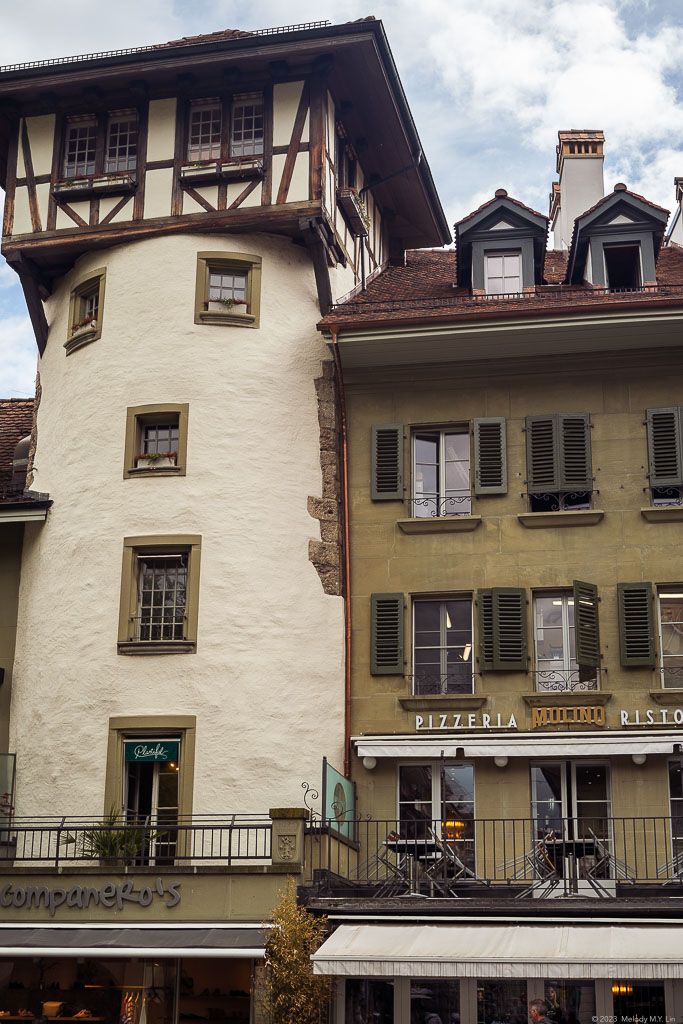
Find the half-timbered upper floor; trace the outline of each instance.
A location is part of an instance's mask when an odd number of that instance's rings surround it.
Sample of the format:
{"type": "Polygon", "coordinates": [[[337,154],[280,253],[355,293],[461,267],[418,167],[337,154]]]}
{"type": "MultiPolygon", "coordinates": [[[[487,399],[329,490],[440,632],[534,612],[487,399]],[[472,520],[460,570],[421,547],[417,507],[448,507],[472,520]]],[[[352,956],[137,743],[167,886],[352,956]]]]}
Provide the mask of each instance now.
{"type": "Polygon", "coordinates": [[[261,231],[281,233],[316,245],[329,266],[351,266],[359,279],[408,246],[439,245],[450,236],[380,21],[370,19],[338,26],[326,23],[253,33],[226,31],[147,48],[5,68],[0,74],[0,182],[7,192],[3,230],[3,252],[18,271],[35,273],[42,293],[85,251],[177,231],[261,231]]]}

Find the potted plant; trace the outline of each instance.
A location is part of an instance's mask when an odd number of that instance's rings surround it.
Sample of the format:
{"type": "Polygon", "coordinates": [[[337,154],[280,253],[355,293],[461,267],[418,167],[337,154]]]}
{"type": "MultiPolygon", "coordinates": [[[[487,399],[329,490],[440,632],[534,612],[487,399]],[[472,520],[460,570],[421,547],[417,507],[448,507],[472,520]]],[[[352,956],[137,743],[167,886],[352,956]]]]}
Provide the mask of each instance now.
{"type": "Polygon", "coordinates": [[[95,316],[91,316],[72,324],[71,338],[81,337],[86,335],[91,332],[94,333],[97,329],[97,320],[95,316]]]}
{"type": "Polygon", "coordinates": [[[100,860],[103,864],[124,865],[136,863],[149,852],[150,846],[160,834],[149,828],[128,824],[116,809],[112,807],[102,822],[94,826],[81,827],[75,834],[66,833],[60,841],[65,845],[71,845],[76,848],[73,859],[87,859],[100,860]]]}
{"type": "Polygon", "coordinates": [[[180,169],[180,176],[182,181],[194,181],[199,182],[217,180],[220,174],[220,163],[216,160],[200,160],[183,164],[180,169]]]}
{"type": "Polygon", "coordinates": [[[352,230],[357,235],[367,235],[370,227],[370,219],[363,200],[356,189],[351,187],[337,189],[337,200],[339,207],[347,219],[352,230]]]}
{"type": "Polygon", "coordinates": [[[248,302],[244,299],[225,298],[227,299],[208,299],[207,306],[208,311],[219,312],[226,312],[247,313],[248,302]]]}
{"type": "Polygon", "coordinates": [[[160,452],[142,453],[135,457],[136,468],[154,469],[174,467],[176,465],[177,455],[177,451],[169,452],[162,453],[160,452]]]}

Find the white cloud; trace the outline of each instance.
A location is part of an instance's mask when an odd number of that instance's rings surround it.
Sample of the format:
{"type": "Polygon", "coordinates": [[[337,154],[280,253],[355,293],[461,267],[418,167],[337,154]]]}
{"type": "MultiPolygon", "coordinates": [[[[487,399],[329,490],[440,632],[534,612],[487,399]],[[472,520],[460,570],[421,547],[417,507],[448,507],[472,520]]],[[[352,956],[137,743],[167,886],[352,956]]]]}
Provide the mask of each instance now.
{"type": "Polygon", "coordinates": [[[0,398],[17,397],[31,397],[34,393],[37,357],[35,340],[28,316],[14,315],[0,317],[0,398]]]}

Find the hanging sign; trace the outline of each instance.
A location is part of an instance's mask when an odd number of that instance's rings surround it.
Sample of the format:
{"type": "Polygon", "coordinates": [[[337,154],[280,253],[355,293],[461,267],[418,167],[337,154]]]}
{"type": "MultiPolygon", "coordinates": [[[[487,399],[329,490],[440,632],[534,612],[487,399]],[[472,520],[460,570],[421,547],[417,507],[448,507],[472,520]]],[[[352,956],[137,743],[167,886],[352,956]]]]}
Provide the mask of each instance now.
{"type": "Polygon", "coordinates": [[[136,740],[134,741],[125,741],[125,762],[178,762],[179,741],[175,740],[136,740]]]}
{"type": "Polygon", "coordinates": [[[355,787],[354,783],[341,774],[328,763],[326,758],[323,758],[323,779],[322,783],[323,803],[323,818],[330,828],[349,839],[354,840],[355,798],[355,787]]]}

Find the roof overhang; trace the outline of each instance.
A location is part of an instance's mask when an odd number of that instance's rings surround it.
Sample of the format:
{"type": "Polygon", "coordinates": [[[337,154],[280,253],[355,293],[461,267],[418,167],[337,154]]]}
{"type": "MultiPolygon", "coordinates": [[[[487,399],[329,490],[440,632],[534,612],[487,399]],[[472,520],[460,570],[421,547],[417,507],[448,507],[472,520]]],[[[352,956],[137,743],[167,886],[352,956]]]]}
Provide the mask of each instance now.
{"type": "Polygon", "coordinates": [[[0,926],[0,955],[16,957],[33,956],[82,957],[128,958],[133,956],[162,957],[185,956],[223,958],[263,958],[267,936],[261,924],[197,925],[142,925],[138,924],[110,926],[88,923],[81,925],[66,925],[54,924],[31,927],[24,925],[4,924],[0,926]]]}
{"type": "MultiPolygon", "coordinates": [[[[521,732],[494,734],[482,731],[475,733],[442,732],[437,729],[426,734],[358,736],[351,739],[359,757],[390,758],[489,757],[606,757],[611,755],[654,754],[670,755],[683,745],[683,730],[618,731],[614,732],[553,733],[521,732]]],[[[434,715],[438,725],[439,715],[434,715]]]]}
{"type": "MultiPolygon", "coordinates": [[[[462,316],[462,323],[453,314],[425,315],[412,321],[393,313],[378,314],[376,324],[345,323],[337,328],[337,341],[344,370],[365,371],[372,368],[457,364],[482,361],[630,350],[680,347],[683,321],[683,304],[679,296],[670,306],[641,303],[638,308],[616,309],[614,303],[609,309],[579,308],[556,314],[540,309],[530,311],[517,309],[508,316],[474,318],[462,316]]],[[[331,339],[331,326],[323,326],[324,334],[331,339]]]]}
{"type": "Polygon", "coordinates": [[[47,517],[47,512],[52,502],[42,505],[30,504],[0,504],[0,525],[4,523],[31,522],[44,521],[47,517]]]}
{"type": "Polygon", "coordinates": [[[176,95],[182,88],[178,76],[192,76],[193,88],[226,90],[226,75],[256,81],[284,81],[319,69],[336,101],[344,104],[344,124],[351,141],[372,140],[361,157],[367,175],[378,179],[397,175],[372,190],[381,205],[396,211],[389,233],[403,240],[405,248],[446,244],[452,238],[433,181],[381,21],[365,21],[266,35],[208,41],[82,60],[53,63],[0,73],[0,184],[4,186],[6,153],[11,122],[18,112],[41,114],[84,105],[84,90],[95,87],[105,99],[109,95],[114,104],[126,99],[130,106],[131,86],[153,98],[176,95]]]}
{"type": "Polygon", "coordinates": [[[459,922],[451,924],[341,924],[312,957],[315,974],[354,977],[379,977],[593,979],[624,977],[635,980],[683,978],[683,926],[679,924],[636,925],[600,924],[468,924],[459,922]]]}

